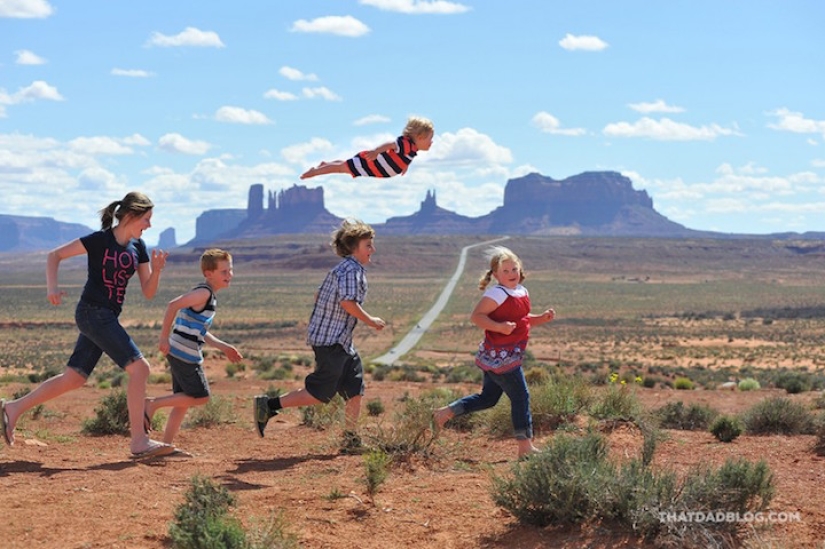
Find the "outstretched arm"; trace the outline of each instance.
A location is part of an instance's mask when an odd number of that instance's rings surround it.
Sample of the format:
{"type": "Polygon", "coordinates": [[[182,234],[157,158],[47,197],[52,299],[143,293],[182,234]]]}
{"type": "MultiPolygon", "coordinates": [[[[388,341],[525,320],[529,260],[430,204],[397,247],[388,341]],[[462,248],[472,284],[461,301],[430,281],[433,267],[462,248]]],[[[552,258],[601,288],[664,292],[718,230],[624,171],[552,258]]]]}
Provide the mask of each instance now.
{"type": "Polygon", "coordinates": [[[47,256],[46,280],[47,282],[47,298],[52,305],[60,305],[62,301],[62,297],[66,295],[66,292],[59,289],[58,280],[58,268],[61,261],[67,258],[87,253],[87,251],[80,239],[75,239],[51,251],[47,256]]]}

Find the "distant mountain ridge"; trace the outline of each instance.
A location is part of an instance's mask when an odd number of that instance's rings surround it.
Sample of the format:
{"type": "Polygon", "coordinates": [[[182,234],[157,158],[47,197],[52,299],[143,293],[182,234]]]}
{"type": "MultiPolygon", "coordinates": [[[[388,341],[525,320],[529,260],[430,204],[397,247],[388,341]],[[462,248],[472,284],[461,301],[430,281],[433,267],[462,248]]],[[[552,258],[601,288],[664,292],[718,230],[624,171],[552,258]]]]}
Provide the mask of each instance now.
{"type": "MultiPolygon", "coordinates": [[[[487,214],[477,217],[465,216],[438,206],[436,192],[428,190],[417,211],[407,216],[396,216],[372,225],[381,234],[404,235],[427,234],[490,234],[664,237],[751,238],[755,236],[694,230],[669,220],[655,210],[651,197],[643,190],[635,190],[629,178],[613,171],[591,171],[558,180],[536,173],[508,180],[505,187],[503,204],[487,214]]],[[[280,234],[328,234],[342,221],[325,208],[323,187],[309,188],[298,184],[277,192],[265,192],[263,184],[252,184],[249,190],[247,209],[209,209],[197,217],[195,237],[184,245],[201,246],[223,239],[251,239],[280,234]]],[[[51,218],[0,215],[0,252],[13,252],[50,248],[93,231],[83,225],[59,222],[51,218]]],[[[825,240],[825,232],[792,233],[785,232],[755,237],[782,240],[825,240]]],[[[175,245],[174,231],[166,233],[162,248],[175,245]]],[[[466,200],[474,200],[469,192],[466,200]]]]}
{"type": "Polygon", "coordinates": [[[19,216],[0,214],[0,252],[25,252],[44,249],[49,249],[89,233],[93,230],[81,224],[61,222],[48,217],[19,216]]]}
{"type": "MultiPolygon", "coordinates": [[[[634,190],[631,180],[616,171],[583,172],[560,181],[535,173],[508,180],[505,188],[503,205],[487,214],[477,217],[464,216],[438,206],[435,191],[428,191],[417,212],[407,216],[390,217],[385,223],[373,223],[374,228],[383,234],[514,234],[673,237],[726,236],[721,233],[694,230],[669,220],[654,209],[652,200],[644,190],[634,190]]],[[[267,235],[298,233],[328,233],[342,221],[325,209],[322,186],[313,189],[298,185],[269,195],[264,208],[263,184],[250,186],[248,206],[242,220],[236,221],[243,210],[209,210],[198,218],[196,237],[187,245],[201,245],[215,239],[256,238],[267,235]],[[201,225],[208,225],[209,231],[200,231],[201,225]],[[221,219],[220,231],[215,221],[221,219]]]]}

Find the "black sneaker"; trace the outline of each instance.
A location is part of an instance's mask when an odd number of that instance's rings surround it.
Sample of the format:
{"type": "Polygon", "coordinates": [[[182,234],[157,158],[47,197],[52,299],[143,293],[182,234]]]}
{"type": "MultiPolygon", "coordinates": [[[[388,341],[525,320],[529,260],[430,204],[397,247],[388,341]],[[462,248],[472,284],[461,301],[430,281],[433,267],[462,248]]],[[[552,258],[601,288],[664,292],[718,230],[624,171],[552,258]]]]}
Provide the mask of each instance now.
{"type": "Polygon", "coordinates": [[[356,433],[349,431],[345,431],[343,435],[342,444],[339,453],[346,454],[356,455],[365,453],[365,448],[359,435],[356,433]]]}
{"type": "Polygon", "coordinates": [[[264,436],[264,431],[270,418],[277,414],[277,412],[271,414],[268,404],[269,397],[266,395],[261,395],[254,397],[253,414],[257,432],[262,439],[264,436]]]}

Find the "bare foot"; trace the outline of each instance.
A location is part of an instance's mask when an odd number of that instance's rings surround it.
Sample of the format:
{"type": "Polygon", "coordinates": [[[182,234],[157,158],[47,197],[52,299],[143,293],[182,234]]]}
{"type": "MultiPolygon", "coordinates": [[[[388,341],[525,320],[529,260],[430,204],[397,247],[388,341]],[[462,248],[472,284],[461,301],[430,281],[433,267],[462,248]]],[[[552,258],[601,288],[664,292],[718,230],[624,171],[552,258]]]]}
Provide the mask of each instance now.
{"type": "Polygon", "coordinates": [[[534,446],[531,440],[527,440],[525,441],[519,440],[518,459],[523,459],[530,456],[532,454],[540,453],[542,451],[534,446]]]}
{"type": "Polygon", "coordinates": [[[454,412],[448,407],[450,406],[446,406],[436,410],[433,414],[433,420],[435,424],[436,430],[435,435],[437,436],[443,428],[447,421],[451,420],[455,416],[454,412]]]}
{"type": "Polygon", "coordinates": [[[134,441],[131,450],[132,456],[136,458],[168,455],[175,451],[175,447],[172,445],[160,442],[147,438],[142,446],[135,446],[134,441]]]}

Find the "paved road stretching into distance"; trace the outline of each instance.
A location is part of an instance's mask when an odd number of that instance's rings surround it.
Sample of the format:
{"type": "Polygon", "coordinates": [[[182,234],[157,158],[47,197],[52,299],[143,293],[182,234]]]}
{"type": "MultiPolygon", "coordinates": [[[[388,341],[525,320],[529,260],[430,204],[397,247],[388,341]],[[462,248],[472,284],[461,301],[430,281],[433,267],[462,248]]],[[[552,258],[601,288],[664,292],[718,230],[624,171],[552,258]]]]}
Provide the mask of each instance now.
{"type": "Polygon", "coordinates": [[[398,344],[385,354],[370,361],[378,364],[391,365],[411,350],[417,343],[441,312],[449,300],[454,289],[464,270],[468,250],[479,246],[488,245],[508,239],[510,237],[503,237],[467,246],[462,249],[457,267],[455,271],[433,306],[405,336],[398,344]]]}

